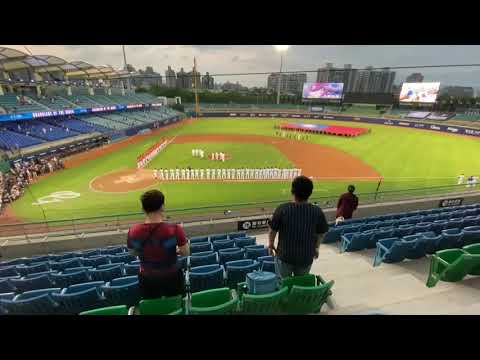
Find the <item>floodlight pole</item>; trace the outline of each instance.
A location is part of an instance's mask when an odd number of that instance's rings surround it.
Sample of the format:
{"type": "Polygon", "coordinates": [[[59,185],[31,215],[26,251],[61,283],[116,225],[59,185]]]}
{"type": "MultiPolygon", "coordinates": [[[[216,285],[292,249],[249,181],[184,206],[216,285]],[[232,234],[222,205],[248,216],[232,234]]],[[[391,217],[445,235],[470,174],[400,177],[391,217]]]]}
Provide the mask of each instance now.
{"type": "MultiPolygon", "coordinates": [[[[128,71],[127,64],[125,48],[125,45],[122,45],[122,48],[124,60],[124,67],[125,71],[128,71]]],[[[128,72],[127,79],[127,89],[130,90],[131,90],[130,78],[130,74],[128,72]]]]}
{"type": "Polygon", "coordinates": [[[195,107],[196,117],[198,118],[200,111],[199,101],[197,87],[198,89],[197,78],[197,72],[196,59],[194,56],[194,65],[193,72],[194,82],[193,80],[194,85],[195,103],[195,107]]]}
{"type": "Polygon", "coordinates": [[[280,70],[277,82],[277,105],[281,104],[280,103],[280,99],[281,83],[281,79],[283,63],[283,52],[281,52],[280,55],[281,55],[280,70]]]}

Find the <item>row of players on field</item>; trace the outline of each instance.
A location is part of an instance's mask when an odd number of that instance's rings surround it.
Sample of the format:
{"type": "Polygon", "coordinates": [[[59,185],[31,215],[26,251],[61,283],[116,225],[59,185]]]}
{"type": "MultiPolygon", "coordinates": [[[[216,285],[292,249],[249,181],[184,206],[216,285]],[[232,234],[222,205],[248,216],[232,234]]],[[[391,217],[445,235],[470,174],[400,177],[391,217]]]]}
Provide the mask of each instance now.
{"type": "Polygon", "coordinates": [[[278,168],[242,169],[180,169],[164,169],[154,170],[154,178],[161,180],[289,180],[301,175],[301,169],[282,169],[278,168]]]}

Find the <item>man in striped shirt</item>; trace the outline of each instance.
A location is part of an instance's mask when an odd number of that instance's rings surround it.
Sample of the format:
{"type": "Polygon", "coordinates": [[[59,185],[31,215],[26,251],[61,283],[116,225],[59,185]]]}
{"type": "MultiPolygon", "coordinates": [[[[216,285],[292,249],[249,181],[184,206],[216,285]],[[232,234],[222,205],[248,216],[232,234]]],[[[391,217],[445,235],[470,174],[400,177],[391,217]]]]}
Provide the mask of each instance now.
{"type": "Polygon", "coordinates": [[[328,225],[324,213],[319,207],[307,202],[313,191],[313,182],[308,178],[304,176],[298,176],[293,180],[291,192],[293,196],[293,201],[281,205],[276,209],[270,222],[269,243],[269,251],[271,255],[276,255],[275,260],[275,266],[277,274],[283,278],[294,275],[296,276],[309,274],[314,258],[318,258],[319,247],[324,235],[328,230],[328,225]],[[279,235],[277,248],[275,246],[275,239],[278,231],[279,235]]]}

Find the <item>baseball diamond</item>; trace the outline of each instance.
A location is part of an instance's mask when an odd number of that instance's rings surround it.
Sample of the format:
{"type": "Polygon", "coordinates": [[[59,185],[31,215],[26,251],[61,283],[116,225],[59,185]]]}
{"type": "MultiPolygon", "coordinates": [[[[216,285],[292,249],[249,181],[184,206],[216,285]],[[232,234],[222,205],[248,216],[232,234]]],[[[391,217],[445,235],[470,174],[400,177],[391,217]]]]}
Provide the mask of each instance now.
{"type": "MultiPolygon", "coordinates": [[[[281,120],[277,118],[260,119],[244,118],[200,118],[196,120],[187,120],[156,130],[149,134],[137,135],[116,143],[68,158],[65,162],[66,169],[42,179],[30,187],[30,191],[9,207],[7,214],[13,219],[29,221],[43,219],[43,211],[50,220],[74,216],[80,217],[91,214],[90,206],[94,206],[97,216],[138,211],[138,197],[143,190],[156,188],[161,189],[168,197],[168,209],[254,202],[283,201],[289,198],[289,180],[240,181],[217,178],[209,180],[162,181],[154,177],[154,170],[165,169],[190,169],[297,168],[315,181],[316,195],[328,194],[334,196],[341,193],[349,183],[355,183],[360,194],[374,192],[381,178],[383,191],[392,191],[421,187],[455,185],[458,174],[479,172],[480,160],[476,157],[464,157],[465,153],[475,153],[479,141],[473,138],[414,129],[356,122],[356,128],[370,129],[369,133],[356,137],[340,137],[310,134],[307,139],[283,138],[275,135],[275,127],[281,120]],[[145,168],[137,170],[137,158],[161,139],[175,139],[155,156],[145,168]],[[42,205],[42,209],[31,204],[56,191],[72,191],[82,196],[42,205]],[[196,148],[201,149],[206,153],[223,152],[232,156],[228,162],[212,161],[207,158],[193,157],[191,151],[196,148]]],[[[302,123],[335,126],[342,125],[339,121],[301,119],[302,123]]]]}

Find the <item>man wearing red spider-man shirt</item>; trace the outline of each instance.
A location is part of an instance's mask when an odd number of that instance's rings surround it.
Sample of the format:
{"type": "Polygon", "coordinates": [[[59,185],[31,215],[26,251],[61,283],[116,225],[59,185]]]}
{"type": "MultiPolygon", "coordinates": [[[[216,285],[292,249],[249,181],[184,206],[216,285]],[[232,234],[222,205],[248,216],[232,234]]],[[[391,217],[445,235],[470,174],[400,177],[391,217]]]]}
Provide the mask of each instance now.
{"type": "Polygon", "coordinates": [[[349,185],[347,193],[342,194],[338,201],[337,206],[336,219],[351,219],[353,215],[353,212],[357,209],[358,205],[358,197],[354,194],[355,188],[353,185],[349,185]]]}
{"type": "Polygon", "coordinates": [[[177,260],[177,255],[188,256],[190,251],[188,241],[181,226],[164,222],[164,196],[159,190],[151,190],[143,194],[141,198],[142,207],[146,215],[145,223],[135,225],[129,230],[127,244],[129,251],[140,259],[139,283],[140,292],[142,299],[154,299],[164,296],[168,297],[185,294],[185,284],[183,272],[177,260]]]}

